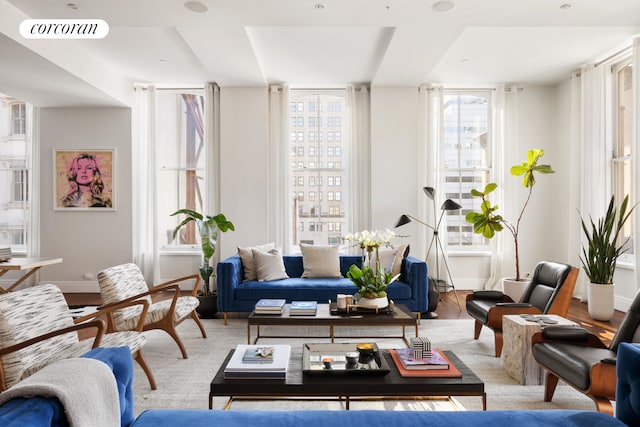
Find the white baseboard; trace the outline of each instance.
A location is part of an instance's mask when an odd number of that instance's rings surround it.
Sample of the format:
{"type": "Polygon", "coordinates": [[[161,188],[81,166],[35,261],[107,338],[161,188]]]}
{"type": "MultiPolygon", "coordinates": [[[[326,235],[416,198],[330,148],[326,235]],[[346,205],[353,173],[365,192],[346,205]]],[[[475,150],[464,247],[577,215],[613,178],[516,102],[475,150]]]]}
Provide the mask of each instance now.
{"type": "Polygon", "coordinates": [[[70,281],[68,282],[48,282],[55,284],[61,289],[63,293],[100,293],[100,290],[98,282],[86,281],[70,281]]]}
{"type": "Polygon", "coordinates": [[[633,301],[632,299],[624,297],[615,296],[614,299],[614,306],[616,310],[622,311],[626,313],[631,305],[633,301]]]}

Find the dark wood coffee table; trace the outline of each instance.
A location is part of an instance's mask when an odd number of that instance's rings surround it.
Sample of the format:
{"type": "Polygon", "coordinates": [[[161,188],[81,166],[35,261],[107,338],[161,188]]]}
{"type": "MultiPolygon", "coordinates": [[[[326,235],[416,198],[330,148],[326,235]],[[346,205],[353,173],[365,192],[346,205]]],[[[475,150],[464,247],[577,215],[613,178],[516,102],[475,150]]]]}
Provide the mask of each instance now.
{"type": "Polygon", "coordinates": [[[235,350],[231,350],[210,384],[209,408],[213,409],[213,396],[228,396],[229,400],[223,409],[228,409],[235,400],[272,400],[296,398],[302,398],[318,400],[345,400],[345,407],[348,411],[350,399],[365,398],[376,398],[382,400],[402,400],[423,399],[429,397],[474,396],[482,397],[482,408],[486,411],[486,395],[483,382],[451,351],[443,351],[463,375],[459,378],[425,377],[427,378],[401,377],[388,351],[382,350],[382,354],[390,368],[390,373],[384,376],[305,376],[302,371],[302,345],[292,347],[288,371],[285,380],[256,379],[224,380],[224,369],[235,350]]]}
{"type": "Polygon", "coordinates": [[[284,312],[280,315],[266,315],[253,312],[249,315],[247,323],[247,344],[254,344],[261,338],[331,338],[331,343],[335,340],[334,328],[342,326],[361,326],[365,327],[392,326],[402,326],[402,336],[361,336],[355,337],[341,336],[338,338],[402,338],[408,345],[408,340],[405,335],[407,326],[415,328],[415,336],[418,337],[419,327],[418,317],[403,305],[395,305],[392,313],[374,313],[359,311],[341,314],[332,314],[329,304],[318,304],[316,315],[312,316],[293,316],[289,315],[290,304],[286,304],[284,312]],[[312,336],[306,335],[302,337],[285,335],[262,335],[260,329],[263,325],[292,326],[329,326],[329,336],[312,336]],[[253,342],[251,340],[251,326],[256,326],[257,334],[253,342]]]}

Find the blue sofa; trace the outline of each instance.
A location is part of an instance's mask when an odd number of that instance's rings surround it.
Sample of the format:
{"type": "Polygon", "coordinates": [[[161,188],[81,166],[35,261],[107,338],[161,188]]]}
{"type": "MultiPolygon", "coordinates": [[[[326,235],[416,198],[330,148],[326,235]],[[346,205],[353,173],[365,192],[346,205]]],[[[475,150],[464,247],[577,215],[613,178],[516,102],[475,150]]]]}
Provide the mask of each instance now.
{"type": "MultiPolygon", "coordinates": [[[[284,255],[283,259],[287,275],[291,278],[274,281],[243,281],[243,269],[240,257],[235,255],[217,263],[217,280],[218,310],[226,316],[228,312],[251,312],[259,298],[274,298],[291,300],[313,300],[324,303],[329,300],[336,301],[337,294],[354,294],[357,289],[345,275],[353,263],[360,267],[363,260],[358,255],[340,255],[340,266],[343,278],[300,278],[304,270],[302,255],[284,255]]],[[[391,284],[387,289],[388,297],[396,303],[406,305],[410,311],[421,313],[428,310],[428,272],[426,263],[409,255],[403,260],[400,279],[391,284]]]]}
{"type": "MultiPolygon", "coordinates": [[[[611,427],[640,426],[640,372],[637,368],[640,364],[640,345],[623,343],[618,348],[616,418],[594,411],[548,410],[463,411],[456,412],[414,411],[374,411],[368,410],[346,411],[270,411],[262,410],[258,411],[173,409],[153,409],[144,411],[134,420],[132,391],[133,365],[128,348],[97,349],[86,355],[104,361],[113,369],[120,397],[121,426],[126,427],[173,427],[177,426],[202,427],[206,426],[227,427],[242,427],[260,425],[320,427],[331,427],[335,425],[361,425],[371,427],[445,425],[449,427],[485,427],[491,425],[501,425],[525,427],[543,425],[547,427],[558,426],[611,427]]],[[[29,398],[17,398],[0,406],[0,425],[7,427],[27,426],[58,427],[68,426],[63,407],[57,399],[38,396],[29,398]]]]}

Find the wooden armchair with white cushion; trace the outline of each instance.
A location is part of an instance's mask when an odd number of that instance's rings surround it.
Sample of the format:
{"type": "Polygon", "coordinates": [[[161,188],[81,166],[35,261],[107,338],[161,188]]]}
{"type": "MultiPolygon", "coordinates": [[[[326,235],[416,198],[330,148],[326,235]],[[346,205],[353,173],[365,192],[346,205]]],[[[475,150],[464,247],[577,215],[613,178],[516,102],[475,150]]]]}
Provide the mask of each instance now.
{"type": "MultiPolygon", "coordinates": [[[[149,302],[149,309],[144,319],[143,330],[161,329],[168,333],[174,340],[182,353],[183,358],[187,359],[187,352],[176,330],[176,326],[186,319],[190,318],[194,320],[199,328],[203,338],[207,337],[196,311],[200,301],[195,296],[199,287],[200,275],[193,275],[180,278],[149,288],[139,267],[132,262],[107,268],[99,272],[97,276],[101,291],[102,299],[105,305],[100,308],[113,308],[113,305],[139,300],[145,300],[149,302]],[[179,283],[196,279],[191,296],[180,296],[180,290],[179,283]],[[151,296],[157,296],[163,292],[168,293],[170,298],[152,300],[151,296]]],[[[139,322],[142,311],[140,307],[129,307],[124,309],[113,310],[108,317],[107,331],[124,331],[133,329],[139,322]]]]}
{"type": "MultiPolygon", "coordinates": [[[[99,311],[74,320],[61,290],[53,284],[44,284],[0,295],[0,391],[3,391],[47,365],[58,360],[80,356],[95,347],[129,347],[133,357],[144,370],[152,389],[156,389],[155,380],[142,355],[142,348],[146,340],[141,332],[142,325],[138,325],[133,331],[105,335],[106,325],[99,317],[107,315],[108,310],[99,311]],[[85,330],[98,330],[91,339],[79,340],[78,331],[85,330]]],[[[148,308],[148,302],[136,302],[128,304],[139,306],[144,315],[148,308]]],[[[125,305],[110,308],[115,311],[125,305]]]]}

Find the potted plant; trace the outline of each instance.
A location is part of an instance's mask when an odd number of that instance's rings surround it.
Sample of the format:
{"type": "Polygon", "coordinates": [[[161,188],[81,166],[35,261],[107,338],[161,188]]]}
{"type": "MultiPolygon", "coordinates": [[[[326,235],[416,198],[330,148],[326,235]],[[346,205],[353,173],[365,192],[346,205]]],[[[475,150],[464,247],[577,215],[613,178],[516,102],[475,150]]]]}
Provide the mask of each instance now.
{"type": "MultiPolygon", "coordinates": [[[[465,218],[467,222],[473,224],[474,232],[482,235],[486,238],[490,239],[494,237],[496,233],[502,231],[505,227],[512,235],[515,248],[515,282],[521,282],[519,258],[519,243],[518,239],[519,235],[521,220],[531,198],[533,189],[536,182],[535,173],[546,174],[554,173],[550,165],[544,165],[537,163],[544,154],[544,149],[533,149],[527,151],[527,160],[518,165],[512,166],[510,170],[511,175],[518,176],[523,176],[522,184],[524,188],[528,188],[528,194],[515,223],[506,220],[501,215],[497,213],[498,205],[492,205],[488,198],[489,194],[498,188],[496,183],[491,183],[487,184],[483,191],[471,190],[471,195],[482,199],[480,212],[473,211],[468,213],[465,218]]],[[[522,286],[518,286],[519,289],[524,289],[522,286]]],[[[517,301],[520,298],[512,298],[517,301]]]]}
{"type": "Polygon", "coordinates": [[[618,211],[615,202],[615,196],[611,197],[606,214],[595,222],[590,216],[588,226],[581,217],[582,226],[587,242],[582,248],[582,253],[580,258],[584,271],[590,282],[587,287],[588,310],[591,317],[596,320],[609,321],[614,315],[614,285],[613,280],[618,258],[628,250],[629,237],[622,241],[621,234],[624,225],[629,218],[634,209],[635,205],[628,210],[628,194],[624,199],[618,211]]]}
{"type": "Polygon", "coordinates": [[[387,272],[384,267],[380,265],[379,250],[379,246],[391,246],[391,239],[399,236],[391,231],[371,231],[366,230],[353,234],[350,233],[343,237],[342,240],[353,242],[354,246],[358,246],[362,251],[362,269],[354,264],[350,266],[349,270],[346,275],[359,290],[354,294],[354,299],[359,306],[370,308],[384,308],[388,306],[388,300],[386,290],[388,286],[400,276],[400,274],[393,276],[391,272],[387,272]],[[375,267],[371,266],[374,250],[375,252],[375,267]],[[369,261],[367,266],[366,262],[367,258],[369,261]]]}
{"type": "Polygon", "coordinates": [[[360,269],[354,264],[350,266],[346,275],[359,290],[353,295],[359,306],[370,308],[384,308],[388,306],[388,300],[386,290],[389,285],[399,277],[399,274],[395,276],[388,272],[381,266],[379,266],[377,272],[372,267],[365,265],[360,269]]]}
{"type": "Polygon", "coordinates": [[[214,255],[217,245],[218,233],[230,230],[235,230],[233,223],[227,220],[224,214],[220,213],[214,216],[205,215],[195,211],[187,209],[179,209],[170,216],[183,214],[187,217],[172,231],[174,240],[179,230],[187,224],[193,221],[197,224],[201,242],[201,246],[203,257],[203,262],[199,269],[200,275],[203,280],[199,298],[201,303],[202,309],[199,308],[198,313],[203,317],[210,317],[217,312],[217,295],[210,287],[210,278],[214,273],[214,269],[209,262],[214,255]],[[207,309],[204,307],[212,307],[207,309]]]}

